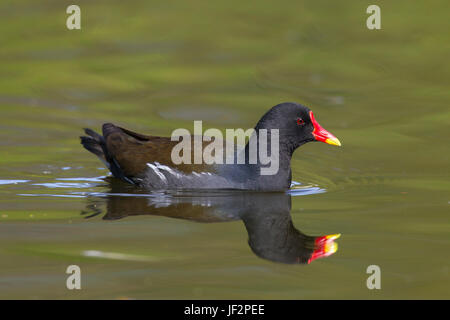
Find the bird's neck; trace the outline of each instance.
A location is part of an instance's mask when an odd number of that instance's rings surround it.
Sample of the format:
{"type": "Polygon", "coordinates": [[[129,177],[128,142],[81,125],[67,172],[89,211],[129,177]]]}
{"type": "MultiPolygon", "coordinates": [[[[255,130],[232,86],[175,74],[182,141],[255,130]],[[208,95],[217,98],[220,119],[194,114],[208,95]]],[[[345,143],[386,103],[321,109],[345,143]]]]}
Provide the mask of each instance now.
{"type": "Polygon", "coordinates": [[[283,188],[289,188],[291,181],[291,171],[290,164],[292,155],[295,149],[295,147],[284,137],[271,130],[266,130],[265,134],[255,128],[255,135],[252,135],[245,147],[245,162],[253,177],[265,181],[268,185],[268,186],[276,184],[282,185],[283,188]]]}

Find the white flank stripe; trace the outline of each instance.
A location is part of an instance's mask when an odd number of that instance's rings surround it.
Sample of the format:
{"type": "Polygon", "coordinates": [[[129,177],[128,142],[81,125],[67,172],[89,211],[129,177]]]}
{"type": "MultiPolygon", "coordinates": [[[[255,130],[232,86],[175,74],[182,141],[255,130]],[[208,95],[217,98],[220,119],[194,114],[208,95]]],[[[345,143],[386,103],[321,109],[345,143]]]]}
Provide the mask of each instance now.
{"type": "Polygon", "coordinates": [[[167,183],[167,179],[160,171],[155,165],[148,163],[147,162],[147,166],[151,168],[158,176],[159,178],[160,176],[160,179],[166,183],[167,183]]]}

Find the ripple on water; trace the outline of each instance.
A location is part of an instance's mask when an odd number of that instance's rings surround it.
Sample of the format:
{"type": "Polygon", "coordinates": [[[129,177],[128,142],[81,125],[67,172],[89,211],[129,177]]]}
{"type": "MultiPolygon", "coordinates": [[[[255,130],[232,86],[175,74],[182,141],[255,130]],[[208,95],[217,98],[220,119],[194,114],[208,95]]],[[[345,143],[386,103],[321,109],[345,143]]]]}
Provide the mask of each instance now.
{"type": "Polygon", "coordinates": [[[16,184],[30,182],[30,180],[7,180],[3,179],[5,180],[0,180],[0,185],[16,184]]]}
{"type": "MultiPolygon", "coordinates": [[[[209,195],[220,196],[228,196],[234,192],[239,192],[239,190],[226,190],[222,189],[214,190],[150,190],[146,193],[127,192],[128,190],[124,189],[124,192],[99,192],[91,188],[104,187],[108,186],[105,181],[106,176],[100,176],[98,177],[91,177],[55,178],[55,181],[49,182],[37,182],[30,180],[0,180],[0,185],[16,184],[23,183],[27,184],[31,186],[44,187],[48,189],[67,189],[67,193],[58,192],[52,193],[25,193],[23,192],[16,194],[17,196],[40,197],[78,198],[95,197],[103,198],[106,197],[145,197],[149,198],[168,197],[183,197],[187,196],[192,197],[209,195]],[[69,189],[76,189],[71,192],[69,189]],[[84,191],[79,189],[86,189],[84,191]]],[[[296,181],[292,181],[290,190],[285,191],[292,196],[302,196],[323,193],[327,190],[316,185],[305,185],[296,181]]]]}

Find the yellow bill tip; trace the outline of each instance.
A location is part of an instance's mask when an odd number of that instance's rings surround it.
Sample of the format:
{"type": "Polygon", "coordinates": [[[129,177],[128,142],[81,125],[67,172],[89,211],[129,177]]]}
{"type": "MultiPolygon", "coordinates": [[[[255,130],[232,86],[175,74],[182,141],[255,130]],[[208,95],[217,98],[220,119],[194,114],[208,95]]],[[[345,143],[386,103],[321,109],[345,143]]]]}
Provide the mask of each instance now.
{"type": "Polygon", "coordinates": [[[331,243],[326,243],[324,247],[324,252],[327,254],[333,254],[333,253],[337,252],[338,248],[338,244],[334,242],[329,242],[331,243]]]}
{"type": "Polygon", "coordinates": [[[338,139],[334,137],[335,138],[329,138],[325,140],[325,143],[332,145],[341,146],[341,142],[338,140],[340,139],[338,139]]]}
{"type": "Polygon", "coordinates": [[[327,235],[326,237],[327,241],[329,239],[334,240],[338,239],[341,235],[342,234],[330,234],[332,235],[327,235]]]}

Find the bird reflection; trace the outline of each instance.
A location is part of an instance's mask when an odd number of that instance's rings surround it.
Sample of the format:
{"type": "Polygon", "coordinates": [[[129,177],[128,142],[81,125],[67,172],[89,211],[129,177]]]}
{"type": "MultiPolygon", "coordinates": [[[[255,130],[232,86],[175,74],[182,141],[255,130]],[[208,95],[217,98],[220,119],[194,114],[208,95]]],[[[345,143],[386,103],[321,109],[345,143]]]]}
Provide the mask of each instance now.
{"type": "Polygon", "coordinates": [[[91,198],[85,210],[80,213],[87,218],[102,214],[100,202],[106,201],[106,213],[102,219],[109,220],[121,219],[128,216],[147,215],[154,215],[189,220],[197,222],[222,222],[238,220],[242,220],[248,233],[248,243],[251,249],[258,257],[275,262],[291,264],[309,264],[315,259],[329,256],[337,251],[337,244],[333,241],[338,238],[339,234],[320,236],[307,236],[294,227],[290,214],[291,206],[291,194],[281,192],[268,193],[226,190],[194,191],[169,191],[148,193],[148,191],[141,190],[111,178],[109,182],[111,190],[107,193],[97,194],[100,198],[91,198]]]}

